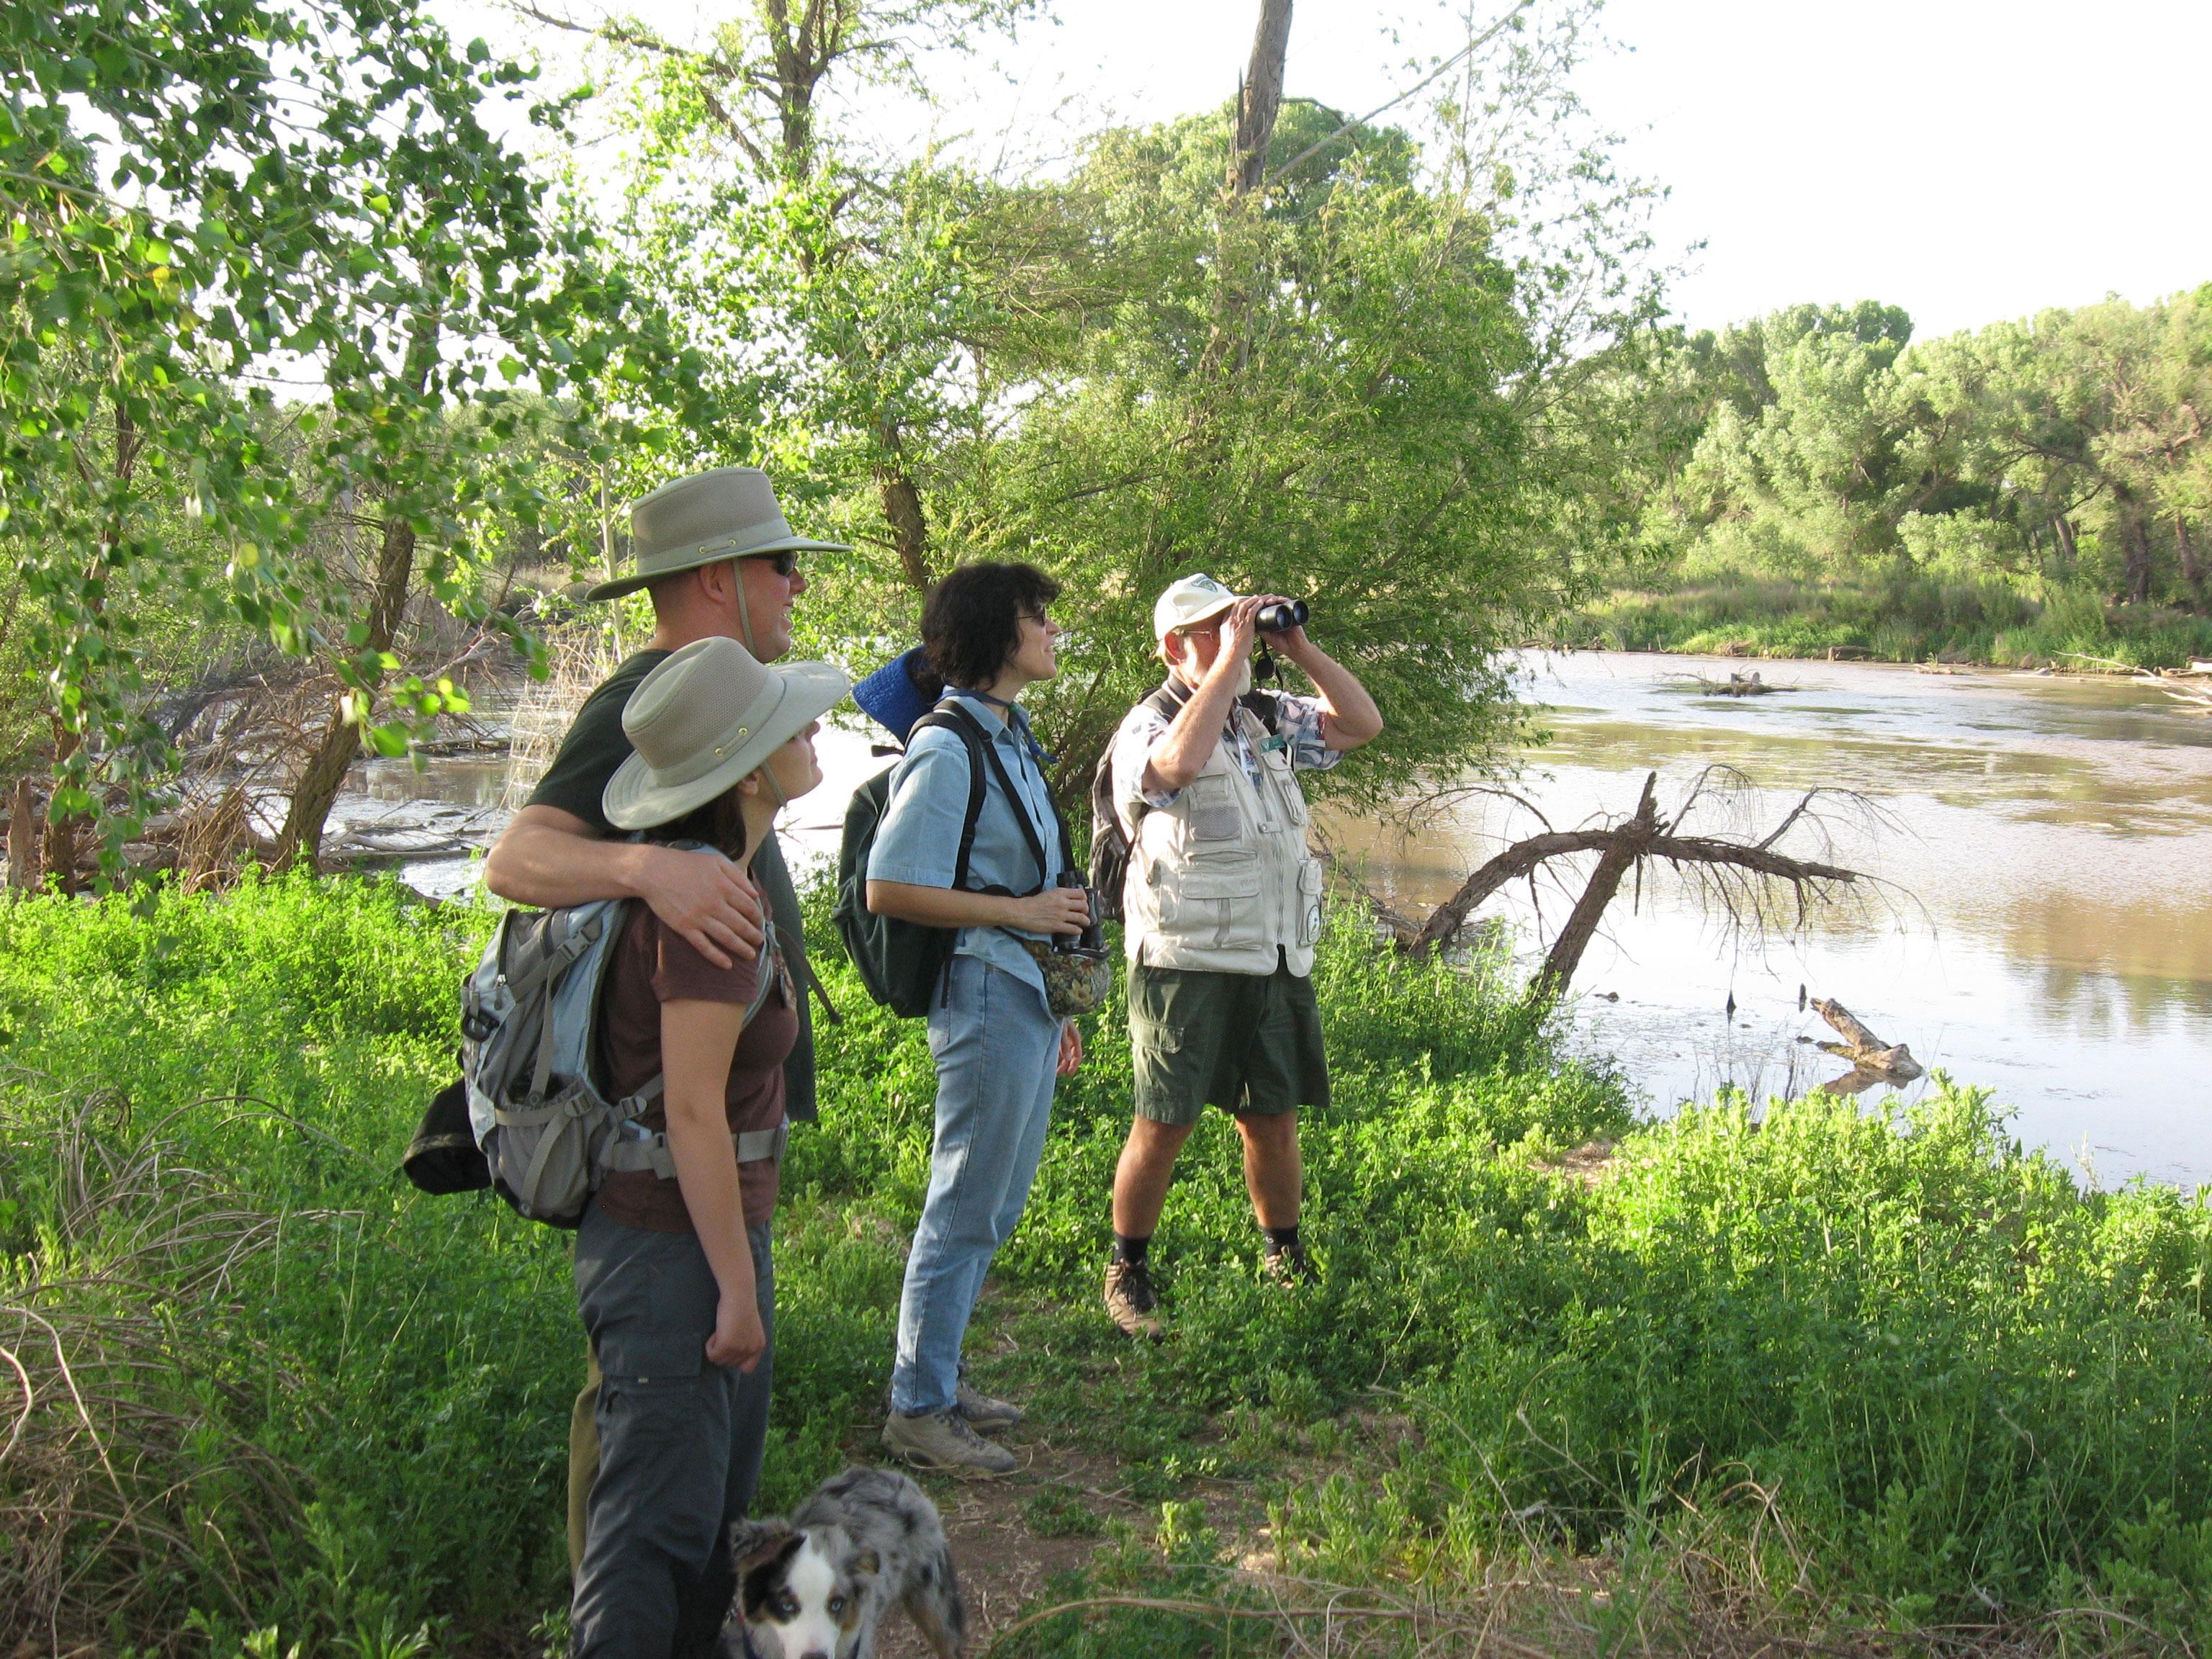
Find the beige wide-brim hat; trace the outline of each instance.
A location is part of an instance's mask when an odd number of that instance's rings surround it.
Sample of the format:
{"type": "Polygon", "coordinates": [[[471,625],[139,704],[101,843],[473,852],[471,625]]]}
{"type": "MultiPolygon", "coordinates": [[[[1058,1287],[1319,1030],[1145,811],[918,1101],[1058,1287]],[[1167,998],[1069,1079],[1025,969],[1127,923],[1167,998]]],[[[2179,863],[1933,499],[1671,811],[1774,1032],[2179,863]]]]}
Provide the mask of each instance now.
{"type": "Polygon", "coordinates": [[[623,725],[636,751],[614,773],[603,793],[603,809],[611,823],[625,830],[642,830],[667,823],[712,800],[764,763],[777,750],[845,696],[853,683],[843,672],[823,661],[763,666],[736,640],[717,635],[685,645],[653,669],[633,693],[623,712],[623,725]]]}
{"type": "Polygon", "coordinates": [[[630,507],[633,571],[589,587],[584,599],[593,601],[620,597],[667,575],[726,560],[786,550],[829,552],[850,550],[848,545],[795,536],[783,515],[766,474],[757,468],[732,466],[714,469],[665,483],[640,499],[630,507]]]}
{"type": "Polygon", "coordinates": [[[1178,580],[1162,592],[1155,604],[1153,619],[1155,639],[1164,641],[1171,632],[1199,623],[1231,608],[1240,597],[1209,575],[1200,572],[1178,580]]]}

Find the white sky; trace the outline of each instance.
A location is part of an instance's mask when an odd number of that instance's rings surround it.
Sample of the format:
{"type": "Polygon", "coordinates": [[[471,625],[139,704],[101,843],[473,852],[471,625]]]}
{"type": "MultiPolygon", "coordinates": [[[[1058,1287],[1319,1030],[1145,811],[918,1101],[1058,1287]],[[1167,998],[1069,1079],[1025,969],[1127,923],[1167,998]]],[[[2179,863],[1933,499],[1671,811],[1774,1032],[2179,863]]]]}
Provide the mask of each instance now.
{"type": "MultiPolygon", "coordinates": [[[[1603,26],[1622,49],[1583,65],[1575,81],[1597,121],[1622,135],[1625,167],[1671,189],[1656,224],[1665,254],[1704,243],[1671,291],[1676,313],[1693,326],[1712,326],[1796,301],[1875,299],[1906,307],[1922,337],[2116,293],[2140,301],[2212,280],[2212,151],[2206,131],[2212,74],[2212,0],[2105,0],[2097,7],[2025,0],[1610,0],[1603,26]]],[[[1073,98],[1077,119],[1161,120],[1226,99],[1248,55],[1257,0],[1059,0],[1060,19],[994,52],[1005,75],[969,74],[943,118],[1049,150],[1051,112],[1073,98]]],[[[1285,91],[1363,114],[1418,78],[1408,62],[1464,40],[1458,5],[1419,0],[1297,0],[1285,91]]],[[[442,0],[456,30],[486,33],[510,52],[552,38],[490,9],[489,0],[442,0]]],[[[744,1],[629,0],[623,9],[679,37],[744,1]]]]}

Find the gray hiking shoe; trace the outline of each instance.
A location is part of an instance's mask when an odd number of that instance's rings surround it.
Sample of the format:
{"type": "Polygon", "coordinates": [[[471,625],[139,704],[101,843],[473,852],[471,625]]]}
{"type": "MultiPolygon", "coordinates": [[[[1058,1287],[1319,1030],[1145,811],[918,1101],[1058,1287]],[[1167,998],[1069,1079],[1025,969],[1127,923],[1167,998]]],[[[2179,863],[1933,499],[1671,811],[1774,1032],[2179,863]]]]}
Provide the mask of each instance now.
{"type": "Polygon", "coordinates": [[[985,1433],[995,1432],[1020,1423],[1024,1414],[1021,1407],[1011,1401],[983,1395],[971,1387],[967,1379],[967,1365],[964,1360],[960,1364],[954,1410],[973,1427],[985,1433]]]}
{"type": "Polygon", "coordinates": [[[1018,1461],[1012,1452],[981,1437],[956,1407],[939,1412],[909,1415],[894,1412],[888,1417],[880,1440],[884,1448],[918,1467],[960,1473],[997,1475],[1017,1468],[1018,1461]]]}
{"type": "Polygon", "coordinates": [[[1120,1328],[1132,1337],[1159,1340],[1164,1335],[1164,1327],[1158,1315],[1158,1303],[1146,1264],[1114,1259],[1107,1266],[1103,1287],[1103,1301],[1106,1310],[1120,1328]]]}

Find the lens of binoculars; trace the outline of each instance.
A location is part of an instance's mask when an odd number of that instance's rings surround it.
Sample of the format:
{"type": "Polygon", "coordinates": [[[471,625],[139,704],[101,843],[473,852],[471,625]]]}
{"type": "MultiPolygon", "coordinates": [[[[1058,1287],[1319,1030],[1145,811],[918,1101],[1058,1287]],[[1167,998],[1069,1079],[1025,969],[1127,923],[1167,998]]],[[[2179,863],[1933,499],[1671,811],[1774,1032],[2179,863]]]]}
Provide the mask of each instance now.
{"type": "Polygon", "coordinates": [[[1310,611],[1308,604],[1300,599],[1271,604],[1261,608],[1256,614],[1255,623],[1260,632],[1279,633],[1304,626],[1310,618],[1310,611]]]}

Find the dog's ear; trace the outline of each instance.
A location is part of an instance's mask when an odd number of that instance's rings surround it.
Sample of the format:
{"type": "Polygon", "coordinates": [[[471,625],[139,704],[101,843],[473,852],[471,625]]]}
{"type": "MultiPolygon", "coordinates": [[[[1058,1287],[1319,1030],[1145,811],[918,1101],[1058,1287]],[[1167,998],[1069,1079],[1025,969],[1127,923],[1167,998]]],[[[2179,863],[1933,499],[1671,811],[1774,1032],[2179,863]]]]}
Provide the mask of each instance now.
{"type": "Polygon", "coordinates": [[[732,1522],[728,1531],[727,1544],[732,1568],[741,1577],[758,1565],[799,1544],[804,1535],[794,1531],[786,1520],[778,1518],[763,1521],[748,1519],[732,1522]]]}
{"type": "Polygon", "coordinates": [[[881,1566],[879,1556],[874,1549],[868,1549],[853,1558],[851,1570],[855,1578],[868,1579],[878,1575],[881,1566]]]}

